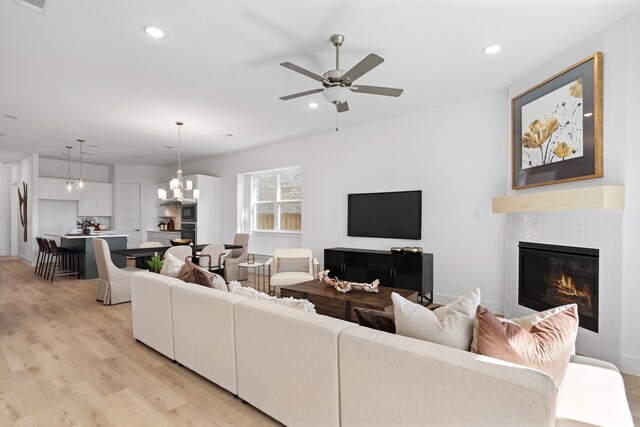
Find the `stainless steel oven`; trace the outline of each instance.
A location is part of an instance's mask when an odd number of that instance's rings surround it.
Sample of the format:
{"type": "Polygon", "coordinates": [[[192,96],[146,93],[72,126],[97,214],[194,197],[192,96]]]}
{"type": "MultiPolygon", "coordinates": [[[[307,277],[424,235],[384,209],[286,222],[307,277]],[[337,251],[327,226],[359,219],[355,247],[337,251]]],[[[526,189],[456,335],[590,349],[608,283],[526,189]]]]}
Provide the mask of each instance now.
{"type": "Polygon", "coordinates": [[[188,204],[190,205],[182,205],[182,216],[181,221],[184,222],[196,222],[197,220],[197,205],[193,204],[188,204]]]}
{"type": "Polygon", "coordinates": [[[197,233],[196,224],[194,223],[182,223],[181,226],[181,238],[184,239],[191,239],[193,243],[193,244],[197,244],[197,233]]]}

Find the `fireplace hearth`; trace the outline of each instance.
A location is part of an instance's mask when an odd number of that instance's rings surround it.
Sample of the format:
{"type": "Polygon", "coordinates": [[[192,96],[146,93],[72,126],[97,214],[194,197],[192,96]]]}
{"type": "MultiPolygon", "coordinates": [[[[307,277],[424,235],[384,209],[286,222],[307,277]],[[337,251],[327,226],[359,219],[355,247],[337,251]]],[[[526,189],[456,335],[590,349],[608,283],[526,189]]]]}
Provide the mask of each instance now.
{"type": "Polygon", "coordinates": [[[519,281],[518,304],[539,311],[575,302],[578,306],[580,326],[594,332],[598,332],[599,249],[563,246],[524,242],[519,242],[519,281]]]}

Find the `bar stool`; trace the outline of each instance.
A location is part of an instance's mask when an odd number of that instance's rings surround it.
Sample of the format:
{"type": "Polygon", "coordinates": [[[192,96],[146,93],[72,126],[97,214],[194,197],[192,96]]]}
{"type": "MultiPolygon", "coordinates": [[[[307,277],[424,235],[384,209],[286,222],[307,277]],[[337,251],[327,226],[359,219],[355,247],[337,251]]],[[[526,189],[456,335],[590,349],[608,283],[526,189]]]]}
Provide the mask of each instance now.
{"type": "Polygon", "coordinates": [[[39,266],[42,261],[41,258],[45,257],[44,256],[44,249],[42,241],[42,238],[36,236],[36,240],[38,245],[39,251],[37,257],[36,264],[34,270],[34,274],[37,274],[39,266]]]}
{"type": "Polygon", "coordinates": [[[52,283],[55,276],[70,275],[75,275],[79,280],[79,269],[77,268],[79,264],[79,258],[78,251],[70,248],[58,247],[55,240],[49,240],[49,244],[51,251],[53,261],[52,264],[53,268],[50,273],[52,283]],[[57,269],[58,273],[55,273],[57,269]]]}
{"type": "Polygon", "coordinates": [[[44,238],[41,238],[41,241],[43,249],[43,255],[40,263],[40,267],[38,273],[39,276],[43,276],[48,277],[48,273],[50,264],[51,252],[48,240],[44,238]]]}

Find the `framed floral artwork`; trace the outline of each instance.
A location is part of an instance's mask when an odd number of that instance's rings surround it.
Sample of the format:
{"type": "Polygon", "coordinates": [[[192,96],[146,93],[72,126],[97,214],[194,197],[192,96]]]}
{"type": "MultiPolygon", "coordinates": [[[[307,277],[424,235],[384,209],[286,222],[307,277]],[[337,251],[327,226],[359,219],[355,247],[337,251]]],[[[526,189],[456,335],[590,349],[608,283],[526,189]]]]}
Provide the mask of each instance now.
{"type": "Polygon", "coordinates": [[[602,116],[602,53],[598,52],[594,54],[512,99],[512,189],[520,189],[586,179],[603,177],[602,116]]]}

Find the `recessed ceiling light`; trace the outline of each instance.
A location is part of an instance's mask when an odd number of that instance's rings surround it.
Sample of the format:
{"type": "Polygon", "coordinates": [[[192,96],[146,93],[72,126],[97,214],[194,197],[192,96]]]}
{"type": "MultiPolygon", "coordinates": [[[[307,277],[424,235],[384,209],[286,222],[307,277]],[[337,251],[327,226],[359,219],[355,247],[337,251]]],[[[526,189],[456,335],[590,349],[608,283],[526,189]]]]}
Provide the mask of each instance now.
{"type": "Polygon", "coordinates": [[[167,145],[163,146],[168,149],[172,149],[174,147],[167,145]]]}
{"type": "Polygon", "coordinates": [[[226,133],[225,135],[229,137],[235,136],[234,135],[230,133],[226,133]]]}
{"type": "Polygon", "coordinates": [[[94,144],[88,144],[89,147],[97,148],[98,146],[94,144]]]}
{"type": "Polygon", "coordinates": [[[6,134],[2,133],[0,133],[0,137],[6,136],[6,134]]]}
{"type": "Polygon", "coordinates": [[[306,105],[310,108],[313,109],[318,108],[319,104],[316,102],[310,102],[306,105]]]}
{"type": "Polygon", "coordinates": [[[593,116],[593,113],[589,112],[590,113],[586,113],[585,112],[584,117],[589,117],[593,116]]]}
{"type": "Polygon", "coordinates": [[[136,156],[134,157],[139,159],[143,157],[144,156],[138,155],[134,155],[136,156]]]}
{"type": "Polygon", "coordinates": [[[492,45],[483,49],[483,53],[491,55],[492,54],[494,54],[500,51],[503,48],[499,45],[492,45]]]}
{"type": "Polygon", "coordinates": [[[148,26],[143,29],[146,33],[146,34],[153,38],[159,39],[164,38],[165,34],[164,35],[164,31],[157,27],[149,26],[148,26]]]}
{"type": "Polygon", "coordinates": [[[14,120],[18,120],[19,118],[19,117],[7,114],[5,114],[4,117],[14,120]]]}

